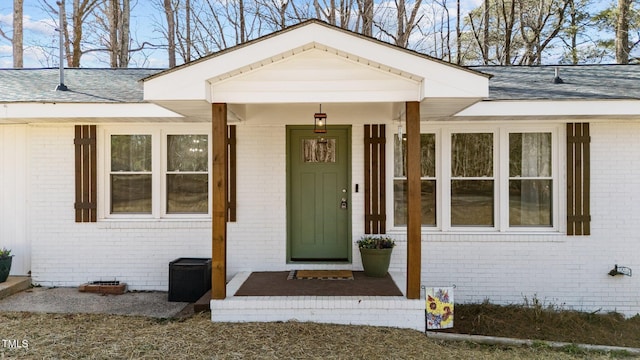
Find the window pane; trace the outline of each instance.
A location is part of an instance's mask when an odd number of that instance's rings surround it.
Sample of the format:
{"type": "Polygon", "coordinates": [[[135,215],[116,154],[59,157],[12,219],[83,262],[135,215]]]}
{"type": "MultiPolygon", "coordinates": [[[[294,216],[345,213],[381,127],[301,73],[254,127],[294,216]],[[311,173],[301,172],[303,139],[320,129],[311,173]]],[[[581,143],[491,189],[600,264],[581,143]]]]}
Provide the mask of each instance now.
{"type": "MultiPolygon", "coordinates": [[[[421,224],[428,226],[436,226],[436,182],[433,180],[423,180],[421,183],[421,224]]],[[[394,226],[406,226],[407,222],[407,180],[394,180],[394,226]]]]}
{"type": "Polygon", "coordinates": [[[511,226],[552,226],[552,180],[509,180],[509,221],[511,226]]]}
{"type": "Polygon", "coordinates": [[[494,182],[490,180],[453,180],[451,186],[451,222],[452,226],[494,226],[494,182]]]}
{"type": "MultiPolygon", "coordinates": [[[[421,177],[435,177],[435,134],[420,134],[421,158],[421,177]]],[[[396,135],[394,138],[394,177],[406,177],[406,135],[404,135],[401,142],[396,135]]]]}
{"type": "Polygon", "coordinates": [[[132,174],[128,175],[111,175],[111,213],[151,213],[152,204],[151,187],[152,183],[150,174],[132,174]]]}
{"type": "Polygon", "coordinates": [[[167,135],[167,171],[208,171],[208,135],[167,135]]]}
{"type": "Polygon", "coordinates": [[[208,213],[208,175],[204,174],[169,174],[167,177],[167,213],[208,213]]]}
{"type": "Polygon", "coordinates": [[[111,135],[111,171],[151,171],[152,157],[152,148],[151,135],[111,135]]]}
{"type": "Polygon", "coordinates": [[[509,158],[510,166],[509,171],[510,177],[551,177],[551,133],[509,133],[509,158]]]}
{"type": "Polygon", "coordinates": [[[454,177],[493,177],[493,133],[458,133],[452,134],[451,143],[452,148],[451,169],[451,175],[454,177]]]}
{"type": "Polygon", "coordinates": [[[306,163],[336,163],[336,139],[319,139],[302,139],[303,157],[303,161],[306,163]]]}

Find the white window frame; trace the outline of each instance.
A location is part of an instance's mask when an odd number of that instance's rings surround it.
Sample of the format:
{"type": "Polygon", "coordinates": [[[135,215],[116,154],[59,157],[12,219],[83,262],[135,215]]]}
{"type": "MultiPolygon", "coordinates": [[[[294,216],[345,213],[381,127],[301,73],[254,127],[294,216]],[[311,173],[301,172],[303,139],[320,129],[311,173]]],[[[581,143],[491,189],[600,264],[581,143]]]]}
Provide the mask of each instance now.
{"type": "Polygon", "coordinates": [[[498,230],[499,214],[499,205],[501,202],[501,193],[499,187],[499,174],[500,142],[495,128],[481,127],[473,128],[453,128],[443,129],[442,142],[441,164],[442,168],[441,172],[442,190],[442,207],[439,209],[443,212],[442,225],[443,231],[474,232],[493,231],[498,230]],[[493,134],[493,177],[475,177],[463,178],[468,181],[479,180],[493,180],[493,185],[494,201],[493,216],[494,222],[492,226],[451,226],[451,181],[455,179],[451,174],[451,137],[453,133],[458,134],[469,134],[486,133],[493,134]]]}
{"type": "MultiPolygon", "coordinates": [[[[489,125],[458,124],[454,125],[443,124],[439,126],[427,125],[421,125],[421,133],[435,133],[436,145],[436,226],[422,226],[422,232],[427,233],[439,232],[446,233],[557,233],[562,230],[564,225],[560,223],[565,209],[561,202],[565,192],[560,182],[562,177],[560,164],[564,159],[561,149],[560,142],[564,135],[563,126],[556,124],[522,124],[497,123],[489,125]],[[509,219],[509,133],[539,133],[541,132],[551,133],[552,155],[552,175],[550,179],[553,185],[552,202],[552,226],[542,226],[530,227],[524,226],[510,227],[509,219]],[[451,220],[451,151],[451,137],[452,133],[492,133],[494,137],[494,171],[493,175],[494,187],[494,223],[492,227],[451,226],[451,220]]],[[[387,139],[387,146],[393,150],[387,152],[388,169],[392,169],[387,176],[387,204],[390,204],[387,211],[387,227],[391,232],[406,233],[406,226],[395,226],[393,182],[396,178],[393,172],[394,166],[394,142],[398,135],[394,131],[393,138],[387,139]]]]}
{"type": "Polygon", "coordinates": [[[210,219],[212,210],[211,164],[212,138],[210,126],[190,123],[187,129],[182,125],[158,124],[147,124],[135,126],[98,126],[98,138],[102,140],[102,145],[98,152],[98,178],[103,180],[99,183],[99,207],[98,218],[104,220],[187,220],[210,219]],[[111,214],[111,185],[110,181],[111,171],[111,135],[152,135],[152,209],[151,214],[111,214]],[[208,140],[208,208],[206,214],[167,214],[167,186],[166,182],[167,170],[167,135],[208,135],[208,140]]]}
{"type": "MultiPolygon", "coordinates": [[[[440,169],[439,165],[440,159],[440,149],[438,145],[440,142],[440,133],[437,131],[421,131],[421,134],[429,134],[434,135],[435,143],[435,152],[436,164],[434,177],[420,177],[420,181],[434,181],[436,185],[435,187],[436,197],[436,218],[435,220],[436,224],[432,226],[428,225],[422,225],[422,228],[434,230],[435,229],[439,229],[440,220],[441,214],[438,205],[441,201],[440,194],[440,169]]],[[[395,210],[394,187],[394,182],[398,180],[407,180],[406,176],[400,177],[395,176],[395,141],[399,139],[397,132],[393,134],[393,138],[391,144],[391,151],[389,151],[391,158],[391,173],[392,178],[391,183],[391,190],[386,193],[390,193],[390,200],[387,198],[387,204],[391,204],[390,216],[391,220],[391,226],[386,228],[395,228],[402,229],[406,227],[395,225],[395,210]]]]}

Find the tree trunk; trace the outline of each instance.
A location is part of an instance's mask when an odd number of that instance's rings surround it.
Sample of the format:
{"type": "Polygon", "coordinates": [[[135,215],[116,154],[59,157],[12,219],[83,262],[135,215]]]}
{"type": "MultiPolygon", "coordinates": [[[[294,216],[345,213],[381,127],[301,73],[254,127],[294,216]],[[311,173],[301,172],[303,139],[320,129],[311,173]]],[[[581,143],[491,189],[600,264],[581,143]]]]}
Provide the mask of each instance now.
{"type": "Polygon", "coordinates": [[[361,2],[363,3],[362,10],[362,14],[361,14],[363,22],[363,26],[362,33],[367,36],[373,36],[373,9],[374,7],[373,0],[365,0],[361,2]]]}
{"type": "Polygon", "coordinates": [[[129,38],[130,30],[130,0],[122,0],[122,6],[121,11],[119,15],[120,20],[118,29],[119,35],[119,43],[118,50],[119,60],[118,67],[124,68],[128,67],[129,61],[129,47],[130,36],[129,38]]]}
{"type": "Polygon", "coordinates": [[[571,54],[571,60],[573,65],[577,65],[579,60],[578,58],[577,39],[577,35],[578,33],[577,28],[578,24],[577,21],[577,13],[575,4],[575,0],[570,0],[570,14],[571,18],[570,23],[571,28],[570,32],[571,48],[570,50],[571,54]]]}
{"type": "MultiPolygon", "coordinates": [[[[457,15],[459,16],[456,16],[456,64],[460,65],[462,62],[462,48],[461,44],[462,38],[461,40],[462,35],[461,30],[461,16],[457,15]]],[[[460,14],[461,13],[460,4],[460,0],[457,0],[456,3],[457,10],[456,14],[460,14]]]]}
{"type": "Polygon", "coordinates": [[[13,5],[13,35],[12,39],[13,55],[13,68],[23,68],[23,0],[14,0],[13,5]]]}
{"type": "Polygon", "coordinates": [[[489,62],[489,42],[490,44],[489,35],[489,31],[490,13],[489,15],[490,7],[490,3],[489,5],[490,0],[485,0],[483,7],[483,25],[484,23],[483,32],[483,38],[482,51],[483,61],[486,66],[489,62]]]}
{"type": "MultiPolygon", "coordinates": [[[[171,0],[164,0],[164,9],[167,22],[168,59],[168,64],[170,68],[176,67],[176,54],[175,31],[175,18],[174,20],[175,13],[172,8],[171,0]]],[[[186,45],[189,46],[189,44],[186,45]]]]}
{"type": "MultiPolygon", "coordinates": [[[[191,0],[186,0],[185,5],[185,21],[186,31],[185,29],[186,35],[186,51],[185,62],[191,62],[191,49],[192,45],[191,32],[191,0]]],[[[174,67],[175,65],[175,54],[174,56],[174,67]]]]}
{"type": "Polygon", "coordinates": [[[503,16],[505,29],[504,34],[504,60],[503,65],[511,65],[511,53],[512,37],[514,28],[515,20],[515,9],[516,1],[512,0],[508,10],[504,0],[502,4],[503,16]]]}
{"type": "Polygon", "coordinates": [[[240,36],[239,43],[244,43],[247,41],[246,36],[245,12],[244,7],[244,0],[238,0],[239,10],[239,16],[240,36]]]}
{"type": "Polygon", "coordinates": [[[108,14],[110,45],[110,66],[113,68],[124,68],[128,67],[129,59],[130,39],[129,35],[130,31],[130,0],[109,0],[107,13],[108,14]]]}
{"type": "Polygon", "coordinates": [[[619,64],[628,64],[629,62],[629,22],[629,15],[630,5],[632,0],[618,0],[618,8],[616,28],[616,62],[619,64]]]}
{"type": "MultiPolygon", "coordinates": [[[[65,0],[62,0],[56,3],[59,5],[59,10],[62,14],[61,13],[62,24],[59,25],[60,29],[63,33],[65,55],[67,63],[67,66],[72,67],[74,66],[73,58],[71,48],[71,41],[68,29],[68,22],[66,14],[66,7],[65,0]]],[[[60,61],[64,61],[61,58],[60,61]]],[[[81,31],[80,36],[81,38],[81,31]]]]}
{"type": "Polygon", "coordinates": [[[118,67],[118,61],[119,57],[117,52],[119,47],[118,34],[118,28],[119,0],[110,0],[108,6],[109,37],[110,51],[109,50],[110,60],[110,67],[114,68],[118,67]]]}

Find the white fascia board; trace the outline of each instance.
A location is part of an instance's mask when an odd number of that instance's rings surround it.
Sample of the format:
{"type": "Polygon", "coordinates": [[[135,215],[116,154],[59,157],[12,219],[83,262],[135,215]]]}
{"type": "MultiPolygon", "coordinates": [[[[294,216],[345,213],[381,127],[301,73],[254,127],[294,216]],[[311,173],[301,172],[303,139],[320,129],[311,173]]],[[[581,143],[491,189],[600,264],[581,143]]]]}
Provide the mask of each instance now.
{"type": "Polygon", "coordinates": [[[424,95],[423,98],[485,98],[489,97],[489,79],[478,75],[470,74],[464,71],[449,68],[447,69],[433,69],[423,83],[424,90],[423,91],[424,95]]]}
{"type": "Polygon", "coordinates": [[[409,52],[397,49],[390,45],[382,44],[318,24],[312,24],[289,31],[284,31],[276,36],[263,39],[221,54],[150,79],[144,82],[144,99],[149,101],[158,100],[203,100],[212,101],[207,82],[221,76],[270,58],[285,57],[310,44],[317,43],[357,57],[365,59],[424,78],[422,93],[415,100],[420,101],[424,96],[443,97],[488,97],[488,77],[434,61],[409,52]]]}
{"type": "Polygon", "coordinates": [[[123,104],[121,103],[5,103],[0,105],[0,119],[40,118],[45,119],[62,118],[66,119],[77,118],[182,118],[183,116],[154,104],[148,103],[123,104]]]}
{"type": "Polygon", "coordinates": [[[640,116],[640,100],[562,100],[554,101],[550,100],[530,101],[504,100],[497,100],[495,101],[484,101],[477,103],[455,115],[457,117],[493,117],[552,116],[640,116]]]}

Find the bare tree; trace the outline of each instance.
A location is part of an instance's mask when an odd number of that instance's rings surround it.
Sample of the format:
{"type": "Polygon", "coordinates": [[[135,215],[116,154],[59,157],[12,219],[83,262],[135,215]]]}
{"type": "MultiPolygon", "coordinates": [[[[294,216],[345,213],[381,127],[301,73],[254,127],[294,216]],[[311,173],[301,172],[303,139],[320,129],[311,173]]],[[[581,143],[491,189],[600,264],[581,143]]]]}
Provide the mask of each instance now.
{"type": "Polygon", "coordinates": [[[490,8],[490,0],[484,0],[483,5],[483,20],[484,28],[483,26],[482,47],[482,54],[483,62],[486,66],[488,63],[489,45],[490,41],[489,36],[489,30],[490,8]]]}
{"type": "Polygon", "coordinates": [[[604,9],[593,17],[595,23],[601,32],[601,36],[597,41],[599,47],[606,50],[609,56],[614,57],[616,62],[620,64],[627,64],[631,61],[638,62],[640,58],[632,56],[632,51],[640,42],[640,11],[632,6],[635,2],[632,0],[618,0],[617,4],[604,9]],[[613,38],[605,37],[613,31],[613,38]]]}
{"type": "Polygon", "coordinates": [[[357,0],[358,7],[358,11],[360,16],[362,20],[362,28],[361,33],[367,36],[373,36],[374,9],[374,0],[357,0]]]}
{"type": "Polygon", "coordinates": [[[566,0],[541,0],[537,2],[520,2],[519,6],[520,26],[520,34],[524,43],[524,53],[520,60],[520,64],[531,65],[540,65],[542,62],[542,53],[549,44],[558,34],[564,25],[565,15],[570,2],[566,0]]]}
{"type": "MultiPolygon", "coordinates": [[[[263,10],[258,13],[259,16],[269,28],[275,31],[283,29],[288,25],[287,18],[287,13],[289,6],[292,2],[285,0],[259,0],[257,5],[263,10]]],[[[295,6],[294,2],[293,6],[295,6]]]]}
{"type": "Polygon", "coordinates": [[[390,3],[381,11],[380,16],[378,21],[374,21],[374,25],[382,34],[391,39],[394,44],[403,47],[408,47],[410,36],[417,27],[424,15],[420,13],[422,0],[415,0],[411,5],[405,0],[395,0],[392,8],[390,3]],[[408,6],[411,6],[411,11],[407,12],[408,6]]]}
{"type": "Polygon", "coordinates": [[[504,65],[527,65],[542,64],[543,52],[556,40],[566,24],[565,20],[571,0],[486,0],[481,7],[477,8],[469,14],[468,21],[471,27],[475,49],[484,64],[494,63],[504,65]]]}
{"type": "Polygon", "coordinates": [[[24,54],[23,45],[23,0],[13,0],[13,12],[12,35],[10,38],[0,27],[0,36],[12,43],[13,68],[23,68],[23,52],[24,54]]]}
{"type": "Polygon", "coordinates": [[[72,67],[79,67],[81,58],[84,53],[91,50],[84,51],[82,48],[84,34],[83,33],[84,25],[93,14],[94,11],[99,4],[99,0],[73,0],[73,5],[71,16],[71,33],[69,27],[68,17],[65,0],[58,0],[55,7],[46,1],[42,3],[56,21],[61,11],[63,20],[62,24],[58,24],[58,28],[62,31],[64,38],[64,44],[67,66],[72,67]]]}
{"type": "Polygon", "coordinates": [[[172,4],[171,0],[164,0],[163,4],[165,16],[167,23],[166,33],[167,41],[168,64],[170,68],[175,67],[176,65],[176,22],[175,17],[176,13],[172,4]]]}
{"type": "Polygon", "coordinates": [[[629,42],[629,23],[630,9],[632,0],[618,0],[618,9],[616,25],[616,30],[615,41],[616,49],[615,53],[616,57],[616,62],[619,64],[629,64],[629,58],[630,49],[629,42]]]}
{"type": "Polygon", "coordinates": [[[129,62],[130,40],[130,0],[107,0],[103,9],[104,14],[108,20],[109,41],[106,45],[110,56],[110,66],[113,68],[124,67],[128,67],[129,62]]]}

